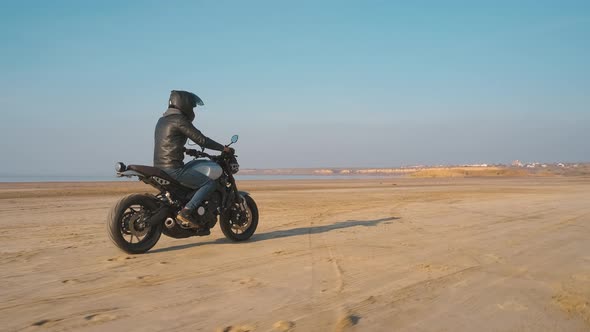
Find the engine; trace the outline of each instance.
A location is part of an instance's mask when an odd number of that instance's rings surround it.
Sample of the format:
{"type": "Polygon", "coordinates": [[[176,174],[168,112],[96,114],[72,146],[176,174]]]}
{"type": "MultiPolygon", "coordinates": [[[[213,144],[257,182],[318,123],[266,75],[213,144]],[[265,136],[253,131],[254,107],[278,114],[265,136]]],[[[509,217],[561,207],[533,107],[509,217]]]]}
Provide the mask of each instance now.
{"type": "Polygon", "coordinates": [[[215,192],[210,198],[210,199],[205,201],[202,205],[197,208],[195,212],[197,220],[201,223],[206,225],[210,228],[214,227],[217,221],[217,217],[219,213],[219,208],[221,204],[221,198],[219,193],[215,192]]]}
{"type": "MultiPolygon", "coordinates": [[[[194,211],[195,219],[200,223],[210,228],[213,228],[217,222],[217,218],[219,213],[218,210],[221,204],[221,196],[217,191],[213,195],[194,211]]],[[[163,227],[163,233],[169,237],[178,238],[186,238],[194,235],[195,231],[194,229],[181,227],[175,220],[171,219],[165,223],[165,227],[163,227]]]]}

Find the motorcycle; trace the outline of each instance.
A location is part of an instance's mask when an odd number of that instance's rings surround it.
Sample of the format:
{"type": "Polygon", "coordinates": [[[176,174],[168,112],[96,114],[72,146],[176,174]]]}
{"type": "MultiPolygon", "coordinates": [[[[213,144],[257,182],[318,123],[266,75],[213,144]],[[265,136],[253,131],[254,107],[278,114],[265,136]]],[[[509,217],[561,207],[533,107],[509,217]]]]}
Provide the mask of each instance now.
{"type": "MultiPolygon", "coordinates": [[[[198,229],[183,225],[176,217],[178,213],[192,197],[197,189],[184,186],[159,168],[141,165],[127,165],[119,161],[115,167],[117,177],[136,177],[141,181],[152,186],[158,190],[159,194],[130,194],[119,200],[111,209],[107,218],[108,233],[113,243],[122,250],[130,254],[139,254],[147,252],[157,243],[162,233],[173,238],[184,238],[204,235],[198,229]]],[[[201,227],[213,228],[218,222],[225,237],[232,241],[246,241],[253,235],[257,227],[259,215],[257,205],[249,193],[238,190],[234,176],[240,170],[234,150],[215,156],[206,153],[204,151],[189,150],[185,151],[196,159],[205,158],[210,160],[198,167],[198,171],[215,180],[217,187],[193,213],[193,219],[197,221],[201,227]]],[[[230,145],[237,142],[239,135],[233,135],[230,145]]]]}

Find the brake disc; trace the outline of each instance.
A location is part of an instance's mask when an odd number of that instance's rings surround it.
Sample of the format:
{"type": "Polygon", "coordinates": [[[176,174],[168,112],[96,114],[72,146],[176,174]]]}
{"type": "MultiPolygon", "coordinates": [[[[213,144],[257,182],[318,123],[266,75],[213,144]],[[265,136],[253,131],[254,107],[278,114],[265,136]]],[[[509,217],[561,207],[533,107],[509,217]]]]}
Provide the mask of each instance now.
{"type": "Polygon", "coordinates": [[[232,223],[232,228],[242,231],[246,231],[250,226],[252,221],[251,213],[249,208],[244,202],[244,210],[238,208],[235,212],[234,210],[234,216],[236,220],[236,221],[232,223]]]}
{"type": "Polygon", "coordinates": [[[128,230],[130,234],[139,238],[140,237],[146,235],[149,230],[150,227],[146,227],[145,223],[141,220],[143,219],[145,212],[141,211],[142,212],[134,213],[129,220],[128,225],[128,230]]]}

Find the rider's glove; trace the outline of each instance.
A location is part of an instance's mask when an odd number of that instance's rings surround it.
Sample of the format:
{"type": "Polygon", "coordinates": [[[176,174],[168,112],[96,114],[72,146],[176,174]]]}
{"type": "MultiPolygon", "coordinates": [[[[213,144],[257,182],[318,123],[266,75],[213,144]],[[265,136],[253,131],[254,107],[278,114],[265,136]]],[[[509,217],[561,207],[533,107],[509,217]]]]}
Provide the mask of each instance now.
{"type": "Polygon", "coordinates": [[[185,153],[190,156],[197,157],[199,153],[197,150],[193,149],[185,149],[185,153]]]}
{"type": "Polygon", "coordinates": [[[235,153],[235,149],[231,147],[225,146],[224,150],[222,151],[228,153],[232,155],[236,154],[235,153]]]}

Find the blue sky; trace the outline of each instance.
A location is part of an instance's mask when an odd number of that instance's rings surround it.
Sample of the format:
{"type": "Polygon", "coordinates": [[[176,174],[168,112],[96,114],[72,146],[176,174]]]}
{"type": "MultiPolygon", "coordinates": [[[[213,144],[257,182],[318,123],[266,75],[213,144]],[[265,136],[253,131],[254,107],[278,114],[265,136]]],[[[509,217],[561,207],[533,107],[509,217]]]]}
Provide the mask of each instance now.
{"type": "Polygon", "coordinates": [[[0,1],[0,135],[1,175],[96,175],[111,174],[114,161],[151,164],[154,125],[165,108],[170,89],[194,90],[205,102],[205,109],[197,113],[196,125],[207,135],[223,143],[235,132],[241,135],[236,147],[243,167],[374,167],[422,164],[498,163],[518,159],[528,161],[590,161],[590,1],[412,1],[250,1],[0,1]]]}

